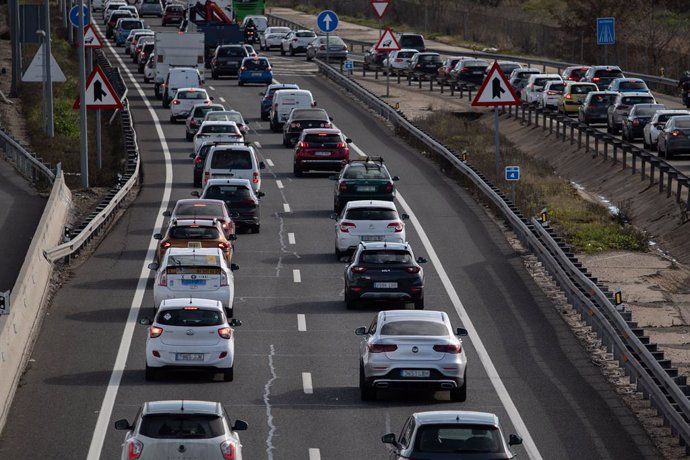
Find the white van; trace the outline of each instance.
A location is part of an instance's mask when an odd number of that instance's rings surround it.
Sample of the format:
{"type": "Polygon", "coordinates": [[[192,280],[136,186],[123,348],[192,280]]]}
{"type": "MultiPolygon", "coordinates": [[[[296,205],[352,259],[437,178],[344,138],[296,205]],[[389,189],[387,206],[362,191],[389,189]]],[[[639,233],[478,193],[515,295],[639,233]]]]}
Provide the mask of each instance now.
{"type": "Polygon", "coordinates": [[[205,186],[209,179],[221,179],[236,178],[249,180],[255,193],[259,193],[261,186],[261,181],[260,170],[265,168],[264,161],[258,161],[256,153],[251,145],[243,144],[219,144],[211,147],[205,159],[202,178],[203,185],[205,186]]]}
{"type": "Polygon", "coordinates": [[[176,93],[179,88],[200,88],[203,83],[202,77],[197,69],[192,67],[172,67],[169,71],[164,84],[161,86],[163,107],[168,108],[176,93]]]}
{"type": "Polygon", "coordinates": [[[285,122],[289,117],[291,111],[295,108],[308,108],[315,107],[316,103],[313,98],[312,93],[308,90],[298,90],[290,89],[288,90],[279,90],[274,93],[272,101],[272,105],[270,117],[270,127],[273,132],[279,132],[282,128],[285,122]]]}

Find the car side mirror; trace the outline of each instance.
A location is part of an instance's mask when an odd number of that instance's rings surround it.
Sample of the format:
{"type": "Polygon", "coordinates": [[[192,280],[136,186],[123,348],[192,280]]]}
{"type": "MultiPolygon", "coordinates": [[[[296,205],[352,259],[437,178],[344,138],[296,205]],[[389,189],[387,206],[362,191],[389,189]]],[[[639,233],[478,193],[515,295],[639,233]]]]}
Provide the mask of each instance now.
{"type": "Polygon", "coordinates": [[[459,328],[456,328],[456,336],[466,336],[468,335],[468,331],[466,329],[457,327],[459,328]]]}
{"type": "Polygon", "coordinates": [[[248,423],[242,420],[236,420],[232,427],[233,431],[244,431],[248,429],[248,423]]]}
{"type": "Polygon", "coordinates": [[[429,261],[426,258],[422,257],[418,257],[416,260],[416,262],[421,264],[426,263],[429,261]]]}
{"type": "Polygon", "coordinates": [[[349,144],[353,142],[352,141],[350,138],[347,138],[346,137],[345,142],[349,144]]]}
{"type": "Polygon", "coordinates": [[[355,329],[355,334],[359,336],[363,336],[366,335],[366,327],[362,326],[355,329]]]}
{"type": "Polygon", "coordinates": [[[240,217],[240,215],[238,211],[231,211],[229,214],[231,218],[236,219],[240,217]]]}
{"type": "Polygon", "coordinates": [[[144,317],[145,318],[141,318],[139,322],[142,325],[150,325],[152,324],[152,320],[150,318],[144,317]]]}
{"type": "Polygon", "coordinates": [[[118,430],[130,430],[133,428],[126,419],[119,419],[121,420],[117,420],[114,424],[115,429],[118,430]]]}
{"type": "Polygon", "coordinates": [[[208,98],[213,101],[215,99],[213,98],[215,97],[211,96],[208,98]]]}
{"type": "Polygon", "coordinates": [[[399,176],[393,176],[391,179],[394,181],[398,181],[400,180],[399,176]]]}
{"type": "Polygon", "coordinates": [[[402,213],[401,215],[401,219],[404,220],[405,220],[409,219],[409,215],[405,213],[402,213]]]}
{"type": "Polygon", "coordinates": [[[523,441],[521,437],[517,435],[514,434],[510,434],[509,439],[509,444],[510,446],[514,445],[518,445],[522,444],[523,441]]]}
{"type": "Polygon", "coordinates": [[[338,215],[337,213],[332,213],[329,215],[330,219],[335,220],[337,219],[338,215]]]}
{"type": "Polygon", "coordinates": [[[148,267],[150,270],[158,270],[160,265],[156,262],[153,262],[149,264],[148,267]]]}
{"type": "Polygon", "coordinates": [[[330,177],[329,175],[329,180],[338,180],[338,176],[336,175],[331,175],[330,177]]]}
{"type": "Polygon", "coordinates": [[[242,325],[242,321],[233,318],[233,319],[230,320],[229,325],[232,327],[238,327],[242,325]]]}
{"type": "Polygon", "coordinates": [[[258,193],[257,191],[257,195],[260,199],[261,198],[265,196],[265,193],[260,191],[258,193]]]}
{"type": "Polygon", "coordinates": [[[265,91],[262,91],[258,93],[260,94],[258,95],[265,96],[265,91]]]}
{"type": "Polygon", "coordinates": [[[230,270],[232,271],[236,271],[240,268],[238,264],[236,264],[232,263],[230,266],[230,270]]]}
{"type": "Polygon", "coordinates": [[[166,217],[170,217],[171,216],[171,212],[168,210],[167,210],[162,213],[162,216],[166,217]]]}
{"type": "Polygon", "coordinates": [[[157,240],[162,240],[163,238],[162,234],[161,233],[157,233],[153,235],[153,238],[157,240]]]}
{"type": "Polygon", "coordinates": [[[196,155],[195,153],[190,153],[189,158],[191,159],[195,159],[196,155]]]}
{"type": "Polygon", "coordinates": [[[189,194],[192,196],[196,197],[200,197],[200,195],[199,191],[193,191],[189,194]]]}
{"type": "Polygon", "coordinates": [[[333,118],[331,117],[329,117],[329,121],[333,121],[333,118]]]}
{"type": "Polygon", "coordinates": [[[381,441],[386,444],[388,444],[397,445],[395,433],[389,433],[382,436],[381,441]]]}
{"type": "Polygon", "coordinates": [[[264,162],[262,161],[260,161],[259,164],[259,169],[265,169],[265,167],[266,167],[264,162]]]}
{"type": "Polygon", "coordinates": [[[231,241],[235,241],[237,240],[237,236],[233,234],[231,235],[229,235],[227,239],[231,241]]]}

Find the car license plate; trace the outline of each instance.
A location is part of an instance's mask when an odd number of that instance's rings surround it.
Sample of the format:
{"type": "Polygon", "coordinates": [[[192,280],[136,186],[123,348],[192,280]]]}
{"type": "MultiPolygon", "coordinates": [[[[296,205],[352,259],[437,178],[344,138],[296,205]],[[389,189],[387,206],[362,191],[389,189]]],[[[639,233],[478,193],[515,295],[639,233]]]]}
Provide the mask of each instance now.
{"type": "Polygon", "coordinates": [[[402,370],[401,373],[401,377],[426,378],[430,377],[430,371],[428,370],[402,370]]]}
{"type": "Polygon", "coordinates": [[[374,288],[385,289],[394,289],[398,287],[398,283],[396,282],[375,282],[374,284],[374,288]]]}
{"type": "Polygon", "coordinates": [[[260,77],[264,74],[261,72],[252,72],[251,75],[255,77],[260,77]]]}
{"type": "Polygon", "coordinates": [[[204,279],[187,279],[183,278],[180,283],[184,286],[201,286],[206,284],[206,280],[204,279]]]}
{"type": "Polygon", "coordinates": [[[358,186],[357,189],[357,191],[362,192],[373,192],[377,189],[373,186],[358,186]]]}
{"type": "Polygon", "coordinates": [[[383,237],[378,235],[365,235],[361,237],[361,240],[366,242],[377,241],[383,241],[383,237]]]}
{"type": "Polygon", "coordinates": [[[331,152],[327,152],[322,151],[318,152],[315,152],[315,155],[318,156],[330,156],[331,154],[331,152]]]}
{"type": "Polygon", "coordinates": [[[204,359],[204,354],[198,353],[176,353],[176,361],[203,361],[204,359]]]}
{"type": "Polygon", "coordinates": [[[188,242],[188,248],[202,248],[202,244],[199,242],[188,242]]]}

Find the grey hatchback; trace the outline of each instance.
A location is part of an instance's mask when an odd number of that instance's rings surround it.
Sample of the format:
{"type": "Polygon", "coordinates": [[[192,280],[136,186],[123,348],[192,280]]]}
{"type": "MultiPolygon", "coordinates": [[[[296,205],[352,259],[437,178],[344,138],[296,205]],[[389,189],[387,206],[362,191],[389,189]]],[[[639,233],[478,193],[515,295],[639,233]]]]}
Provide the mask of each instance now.
{"type": "Polygon", "coordinates": [[[138,7],[138,13],[140,17],[147,15],[161,17],[163,16],[163,8],[162,4],[160,0],[142,0],[138,7]]]}

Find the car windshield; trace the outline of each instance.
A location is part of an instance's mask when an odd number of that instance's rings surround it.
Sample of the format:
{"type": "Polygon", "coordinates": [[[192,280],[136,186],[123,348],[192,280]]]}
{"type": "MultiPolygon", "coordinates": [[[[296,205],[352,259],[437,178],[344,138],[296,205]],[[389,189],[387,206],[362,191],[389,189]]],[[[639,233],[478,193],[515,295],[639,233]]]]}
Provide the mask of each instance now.
{"type": "Polygon", "coordinates": [[[232,124],[213,124],[211,125],[204,125],[201,129],[201,133],[206,134],[232,134],[241,135],[236,125],[232,124]]]}
{"type": "Polygon", "coordinates": [[[338,143],[342,142],[340,135],[336,134],[330,134],[322,133],[320,134],[309,134],[305,135],[303,141],[309,144],[327,144],[338,143]]]}
{"type": "Polygon", "coordinates": [[[619,83],[619,88],[622,90],[646,90],[648,89],[646,85],[643,81],[624,81],[619,83]]]}
{"type": "Polygon", "coordinates": [[[224,150],[220,151],[217,151],[212,155],[211,168],[216,169],[251,169],[252,167],[251,155],[249,151],[239,150],[224,150]]]}
{"type": "Polygon", "coordinates": [[[198,255],[190,254],[179,254],[175,255],[170,255],[167,260],[167,267],[220,267],[220,260],[219,256],[211,254],[198,255]]]}
{"type": "Polygon", "coordinates": [[[383,250],[367,250],[360,255],[360,262],[370,264],[408,264],[412,263],[412,258],[409,252],[405,251],[383,250]]]}
{"type": "Polygon", "coordinates": [[[632,96],[630,97],[626,97],[622,98],[621,103],[625,105],[631,105],[645,103],[653,103],[654,101],[651,97],[637,96],[632,96]]]}
{"type": "Polygon", "coordinates": [[[450,425],[422,425],[417,432],[414,450],[420,453],[500,453],[502,445],[499,431],[496,427],[484,425],[448,424],[450,425]]]}
{"type": "Polygon", "coordinates": [[[348,168],[344,174],[344,179],[388,179],[387,174],[379,168],[370,166],[366,167],[362,165],[360,166],[352,166],[348,168]]]}
{"type": "Polygon", "coordinates": [[[199,91],[183,91],[177,93],[177,99],[192,100],[202,100],[207,98],[207,96],[205,92],[199,91]]]}
{"type": "Polygon", "coordinates": [[[395,210],[382,208],[355,208],[347,211],[345,218],[349,220],[394,220],[398,219],[398,215],[395,210]]]}
{"type": "Polygon", "coordinates": [[[217,199],[227,201],[231,201],[241,199],[246,199],[251,198],[251,194],[248,188],[244,186],[228,185],[213,185],[208,187],[203,197],[210,199],[217,199]]]}
{"type": "Polygon", "coordinates": [[[180,203],[175,207],[174,214],[177,216],[187,216],[206,215],[223,216],[222,204],[218,203],[180,203]]]}
{"type": "Polygon", "coordinates": [[[142,417],[139,433],[144,436],[156,439],[209,439],[218,437],[224,434],[224,425],[220,416],[211,414],[149,414],[142,417]]]}
{"type": "Polygon", "coordinates": [[[200,327],[215,326],[224,324],[224,319],[220,311],[214,310],[202,309],[190,306],[178,309],[173,309],[160,311],[156,318],[156,322],[162,325],[172,326],[193,327],[200,327]]]}
{"type": "Polygon", "coordinates": [[[176,226],[171,228],[170,235],[170,239],[188,239],[211,240],[219,238],[218,228],[206,226],[176,226]]]}
{"type": "Polygon", "coordinates": [[[246,70],[267,70],[270,66],[268,59],[252,59],[250,60],[246,60],[242,63],[246,70]]]}
{"type": "Polygon", "coordinates": [[[448,330],[445,324],[434,321],[412,320],[402,320],[400,321],[394,321],[385,323],[382,327],[380,333],[381,335],[390,336],[449,336],[448,330]]]}
{"type": "Polygon", "coordinates": [[[295,34],[296,36],[297,37],[305,38],[310,37],[316,37],[316,34],[313,32],[298,32],[295,34]]]}

